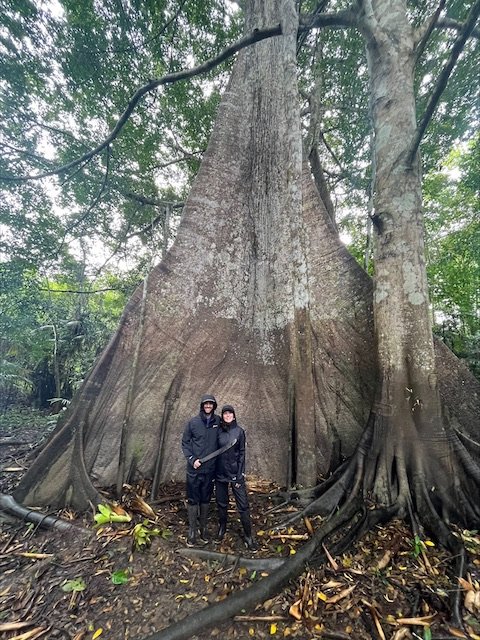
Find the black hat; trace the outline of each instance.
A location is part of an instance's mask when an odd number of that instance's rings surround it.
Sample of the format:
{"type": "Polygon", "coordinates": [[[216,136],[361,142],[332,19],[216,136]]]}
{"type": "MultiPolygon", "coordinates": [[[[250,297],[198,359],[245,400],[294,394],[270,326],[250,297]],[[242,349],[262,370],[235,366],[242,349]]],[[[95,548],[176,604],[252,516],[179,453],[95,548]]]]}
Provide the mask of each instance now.
{"type": "Polygon", "coordinates": [[[227,411],[233,413],[235,418],[235,411],[233,406],[229,404],[223,406],[221,412],[223,418],[223,413],[227,411]]]}
{"type": "Polygon", "coordinates": [[[217,407],[217,402],[213,394],[206,394],[201,397],[200,407],[202,411],[203,409],[203,404],[206,402],[213,402],[214,408],[213,407],[214,412],[217,407]]]}

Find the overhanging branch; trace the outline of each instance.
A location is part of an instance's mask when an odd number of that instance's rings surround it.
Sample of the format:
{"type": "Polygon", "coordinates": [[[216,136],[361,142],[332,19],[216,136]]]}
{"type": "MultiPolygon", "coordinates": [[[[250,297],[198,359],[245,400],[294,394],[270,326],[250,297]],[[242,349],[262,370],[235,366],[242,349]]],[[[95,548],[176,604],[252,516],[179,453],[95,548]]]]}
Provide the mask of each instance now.
{"type": "MultiPolygon", "coordinates": [[[[441,29],[450,29],[459,32],[461,31],[464,25],[460,22],[454,19],[446,17],[439,20],[436,25],[436,28],[441,29]]],[[[478,39],[480,38],[480,29],[474,28],[470,35],[478,39]]]]}
{"type": "Polygon", "coordinates": [[[437,106],[440,98],[447,84],[451,74],[468,38],[470,37],[480,13],[480,0],[477,0],[471,9],[456,40],[454,42],[450,56],[442,72],[438,78],[435,86],[429,100],[423,116],[416,130],[407,158],[407,164],[411,165],[419,147],[422,138],[437,106]]]}
{"type": "Polygon", "coordinates": [[[440,14],[444,8],[446,0],[440,0],[439,5],[430,19],[420,31],[420,37],[418,43],[416,47],[416,60],[418,61],[422,54],[433,30],[438,22],[440,14]]]}
{"type": "Polygon", "coordinates": [[[181,208],[184,206],[184,202],[178,202],[162,200],[151,198],[130,191],[128,192],[123,192],[124,197],[131,199],[143,205],[150,205],[156,207],[164,207],[168,206],[173,209],[177,208],[181,208]]]}
{"type": "Polygon", "coordinates": [[[282,31],[280,24],[274,27],[255,31],[251,34],[242,38],[222,51],[219,55],[193,68],[167,74],[160,79],[152,80],[138,89],[129,101],[125,110],[108,136],[96,147],[75,160],[64,165],[42,173],[23,176],[10,176],[0,175],[1,180],[13,182],[21,182],[40,179],[66,172],[91,159],[112,143],[117,137],[127,122],[137,105],[144,96],[161,86],[171,84],[206,73],[248,46],[265,39],[276,36],[281,35],[282,31]]]}
{"type": "Polygon", "coordinates": [[[346,9],[346,10],[333,13],[316,13],[304,15],[300,17],[299,32],[301,33],[304,31],[314,28],[324,28],[328,27],[335,28],[344,28],[356,26],[357,22],[355,12],[351,9],[346,9]]]}

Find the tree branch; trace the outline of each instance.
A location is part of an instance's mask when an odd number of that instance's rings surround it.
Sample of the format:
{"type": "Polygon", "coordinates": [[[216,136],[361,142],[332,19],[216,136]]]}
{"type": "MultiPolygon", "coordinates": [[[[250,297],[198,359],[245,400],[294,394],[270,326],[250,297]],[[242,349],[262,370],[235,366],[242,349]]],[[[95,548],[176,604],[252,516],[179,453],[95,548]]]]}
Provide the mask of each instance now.
{"type": "Polygon", "coordinates": [[[353,10],[350,8],[345,10],[334,13],[307,14],[300,17],[299,32],[302,32],[314,28],[324,28],[328,27],[337,28],[342,28],[353,27],[357,25],[356,15],[353,10]]]}
{"type": "Polygon", "coordinates": [[[407,165],[411,165],[418,150],[422,138],[431,119],[450,76],[467,40],[470,36],[480,13],[480,0],[477,0],[471,9],[456,40],[453,45],[450,56],[442,72],[438,78],[424,113],[423,117],[416,130],[407,158],[407,165]]]}
{"type": "Polygon", "coordinates": [[[316,8],[312,13],[305,17],[307,21],[301,31],[299,28],[297,43],[297,56],[300,51],[307,37],[309,32],[316,20],[323,12],[327,5],[329,0],[321,0],[318,4],[316,8]]]}
{"type": "Polygon", "coordinates": [[[160,200],[153,198],[149,198],[133,192],[122,192],[122,195],[127,198],[131,199],[143,205],[150,205],[156,207],[162,207],[169,206],[172,208],[181,208],[184,206],[184,202],[180,202],[166,201],[160,200]]]}
{"type": "Polygon", "coordinates": [[[49,293],[56,294],[72,293],[73,294],[94,294],[102,292],[111,291],[118,291],[124,293],[123,289],[116,287],[109,287],[97,289],[87,290],[81,290],[67,289],[57,290],[39,287],[38,290],[41,291],[48,291],[49,293]]]}
{"type": "Polygon", "coordinates": [[[438,22],[439,16],[445,5],[446,0],[441,0],[436,10],[430,19],[424,24],[423,28],[418,30],[417,35],[418,41],[416,45],[416,50],[415,54],[417,62],[419,60],[431,35],[432,32],[438,22]]]}
{"type": "Polygon", "coordinates": [[[91,535],[91,531],[58,517],[44,514],[34,510],[25,507],[16,502],[12,495],[0,493],[0,510],[17,518],[22,519],[27,522],[34,522],[38,527],[51,528],[55,528],[68,534],[76,533],[86,535],[91,535]]]}
{"type": "Polygon", "coordinates": [[[166,162],[157,164],[155,166],[156,169],[164,169],[172,165],[187,161],[187,160],[194,159],[202,155],[205,151],[199,151],[192,153],[187,153],[182,157],[176,158],[166,162]]]}
{"type": "MultiPolygon", "coordinates": [[[[441,29],[450,29],[455,30],[460,33],[463,27],[463,23],[460,22],[451,18],[446,17],[439,20],[436,25],[436,28],[441,29]]],[[[474,28],[470,35],[478,39],[480,38],[480,29],[474,28]]]]}
{"type": "Polygon", "coordinates": [[[255,31],[251,34],[242,38],[222,51],[219,55],[193,68],[168,74],[159,79],[151,80],[137,90],[130,100],[125,110],[108,136],[96,147],[70,163],[42,173],[16,177],[0,175],[1,180],[17,182],[40,179],[68,171],[89,160],[98,154],[115,140],[127,122],[137,105],[144,96],[161,86],[175,83],[208,72],[244,48],[262,40],[275,36],[282,35],[281,24],[274,27],[255,31]]]}

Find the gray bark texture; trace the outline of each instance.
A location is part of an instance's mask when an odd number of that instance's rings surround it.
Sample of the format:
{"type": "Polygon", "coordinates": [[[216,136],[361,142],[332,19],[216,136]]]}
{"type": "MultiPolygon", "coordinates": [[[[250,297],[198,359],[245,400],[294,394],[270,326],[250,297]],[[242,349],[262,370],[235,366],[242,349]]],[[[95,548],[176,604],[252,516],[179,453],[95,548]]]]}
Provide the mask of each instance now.
{"type": "MultiPolygon", "coordinates": [[[[219,402],[235,404],[239,421],[247,428],[248,471],[282,484],[312,485],[337,464],[341,456],[351,456],[370,415],[378,378],[383,382],[375,407],[378,414],[393,403],[386,380],[392,380],[403,400],[409,378],[404,378],[404,363],[412,371],[421,371],[420,392],[415,385],[410,404],[432,393],[435,420],[440,416],[435,388],[444,391],[450,419],[473,434],[472,411],[479,411],[478,384],[442,349],[443,368],[436,388],[431,329],[422,316],[428,305],[422,257],[418,169],[397,173],[400,150],[392,149],[383,129],[377,129],[377,166],[387,162],[387,170],[378,172],[377,216],[383,229],[378,238],[375,296],[376,327],[381,367],[376,369],[371,281],[342,245],[303,160],[296,76],[296,46],[297,18],[293,0],[251,1],[247,13],[247,31],[282,23],[283,35],[263,41],[240,53],[220,106],[212,138],[187,202],[174,246],[149,276],[143,308],[141,286],[128,303],[118,329],[73,402],[64,421],[41,452],[13,495],[24,504],[72,505],[81,510],[98,499],[97,488],[118,483],[119,465],[126,481],[156,473],[158,481],[183,478],[185,465],[179,446],[184,424],[199,409],[199,398],[204,392],[215,393],[219,402]],[[449,390],[463,382],[472,390],[467,409],[450,400],[449,390]],[[412,258],[409,244],[420,247],[412,258]],[[388,257],[392,247],[396,256],[393,262],[388,257]],[[408,236],[396,235],[408,228],[408,236]]],[[[372,64],[372,109],[378,113],[392,100],[378,61],[372,64]]],[[[416,125],[410,106],[399,115],[409,132],[416,125]]],[[[402,52],[405,78],[410,83],[413,68],[408,51],[402,52]]],[[[383,45],[378,41],[370,50],[371,57],[383,45]]],[[[399,101],[403,87],[394,92],[399,101]]]]}
{"type": "Polygon", "coordinates": [[[411,163],[410,150],[416,131],[414,82],[415,40],[403,0],[363,0],[359,5],[357,25],[365,38],[370,82],[371,116],[374,132],[374,164],[376,168],[373,192],[375,240],[375,268],[373,298],[374,332],[377,360],[375,396],[370,417],[354,456],[332,482],[318,488],[318,500],[307,507],[307,513],[328,513],[337,506],[356,497],[373,498],[378,505],[393,505],[401,516],[409,515],[415,528],[420,522],[452,549],[456,544],[444,523],[452,521],[468,526],[477,526],[480,521],[480,508],[476,497],[480,488],[478,409],[479,396],[478,385],[457,366],[445,347],[438,345],[436,356],[431,328],[423,233],[422,190],[420,162],[418,157],[411,163]],[[461,436],[465,428],[471,437],[461,436]],[[470,389],[470,395],[464,393],[465,386],[470,389]]]}

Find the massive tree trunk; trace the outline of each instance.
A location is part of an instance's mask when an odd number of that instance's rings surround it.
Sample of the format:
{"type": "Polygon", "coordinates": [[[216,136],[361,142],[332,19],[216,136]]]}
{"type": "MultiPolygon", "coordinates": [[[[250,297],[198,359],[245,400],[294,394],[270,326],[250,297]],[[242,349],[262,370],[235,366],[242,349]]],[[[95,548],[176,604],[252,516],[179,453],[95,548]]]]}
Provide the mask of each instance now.
{"type": "MultiPolygon", "coordinates": [[[[71,504],[80,509],[99,497],[95,488],[131,480],[138,474],[161,481],[183,477],[184,466],[179,443],[184,422],[197,411],[200,395],[212,391],[220,401],[234,404],[248,437],[248,470],[285,485],[309,485],[355,449],[372,407],[377,376],[373,344],[371,281],[343,247],[302,159],[302,151],[295,60],[297,20],[293,0],[253,0],[248,3],[247,31],[282,22],[283,35],[255,45],[240,55],[219,109],[216,125],[200,171],[188,199],[174,246],[130,300],[114,337],[77,395],[63,425],[58,428],[14,493],[17,500],[30,504],[71,504]]],[[[431,335],[416,307],[428,308],[426,298],[419,301],[415,281],[408,277],[400,293],[399,338],[390,344],[387,334],[397,330],[397,321],[391,315],[393,292],[378,279],[375,306],[378,313],[381,395],[376,405],[379,443],[394,449],[417,427],[418,401],[433,411],[432,426],[440,412],[434,385],[431,335]],[[383,436],[392,416],[409,413],[409,432],[403,430],[403,421],[395,419],[395,437],[390,441],[383,436]],[[412,388],[409,411],[396,410],[407,388],[412,388]],[[416,320],[421,327],[418,344],[409,343],[408,328],[416,335],[416,320]],[[417,381],[415,363],[419,363],[421,375],[417,381]]],[[[390,264],[388,254],[389,221],[397,218],[396,210],[377,200],[379,222],[384,225],[378,255],[383,270],[405,267],[403,273],[416,277],[421,254],[413,260],[410,274],[405,253],[390,264]]],[[[418,225],[420,204],[415,195],[404,194],[400,211],[418,225]]],[[[419,175],[405,168],[404,173],[417,195],[419,175]]],[[[380,481],[375,484],[381,498],[388,492],[380,481]]],[[[405,240],[390,237],[397,252],[405,240]]]]}
{"type": "Polygon", "coordinates": [[[71,503],[81,508],[97,496],[90,477],[97,487],[117,483],[120,443],[125,454],[123,481],[137,474],[151,476],[157,464],[159,481],[183,477],[184,466],[179,443],[184,423],[198,408],[200,395],[207,391],[236,406],[239,419],[246,427],[249,446],[249,470],[283,484],[313,484],[320,473],[326,473],[341,454],[350,455],[368,414],[373,389],[369,281],[340,242],[313,187],[309,173],[303,168],[295,57],[297,18],[293,2],[271,2],[253,2],[247,15],[246,31],[283,22],[283,35],[255,45],[240,55],[220,107],[214,132],[186,206],[174,246],[148,279],[144,308],[141,314],[143,286],[138,289],[125,310],[119,329],[75,399],[65,423],[52,438],[16,491],[16,498],[26,503],[71,503]]]}

